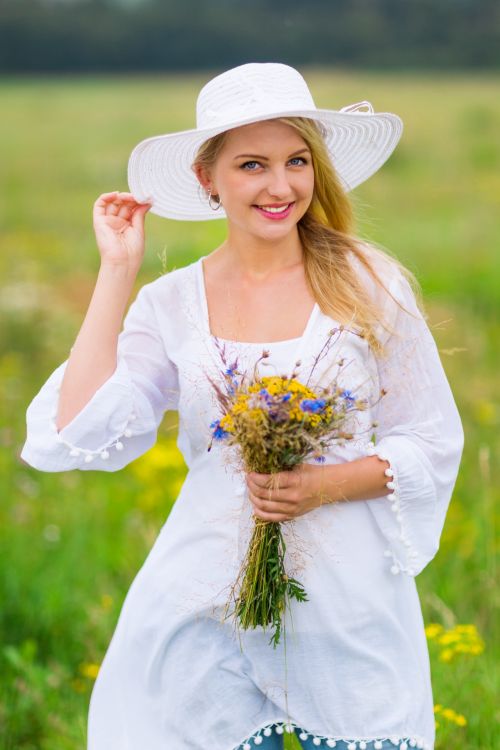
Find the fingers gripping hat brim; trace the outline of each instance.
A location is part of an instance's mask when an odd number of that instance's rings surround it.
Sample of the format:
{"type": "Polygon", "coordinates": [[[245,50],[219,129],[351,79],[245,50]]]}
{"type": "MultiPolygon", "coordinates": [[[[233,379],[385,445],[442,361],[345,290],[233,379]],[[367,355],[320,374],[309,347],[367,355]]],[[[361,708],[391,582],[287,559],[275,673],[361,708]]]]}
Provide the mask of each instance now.
{"type": "MultiPolygon", "coordinates": [[[[207,198],[191,167],[198,149],[205,141],[221,132],[250,123],[271,119],[268,115],[259,118],[253,117],[217,128],[201,130],[196,129],[150,137],[140,142],[133,150],[128,163],[128,182],[130,191],[139,202],[149,198],[153,203],[149,213],[178,220],[198,221],[226,218],[222,205],[217,211],[212,210],[208,204],[207,198]]],[[[402,119],[392,113],[346,112],[318,109],[285,111],[273,114],[272,119],[289,116],[307,117],[321,122],[326,130],[325,142],[333,165],[346,191],[352,190],[373,175],[390,157],[401,137],[403,129],[402,119]]]]}

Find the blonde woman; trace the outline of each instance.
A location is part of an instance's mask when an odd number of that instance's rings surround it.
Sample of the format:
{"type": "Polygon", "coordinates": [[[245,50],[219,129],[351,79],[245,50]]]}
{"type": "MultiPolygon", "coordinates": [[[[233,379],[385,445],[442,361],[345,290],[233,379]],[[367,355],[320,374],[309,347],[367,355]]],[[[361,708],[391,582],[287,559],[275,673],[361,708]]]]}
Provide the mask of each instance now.
{"type": "MultiPolygon", "coordinates": [[[[421,304],[415,277],[391,255],[355,235],[349,191],[371,176],[389,157],[403,132],[400,118],[390,113],[375,113],[369,101],[335,110],[317,110],[304,78],[291,67],[275,63],[251,63],[229,70],[208,82],[198,96],[196,129],[145,139],[133,150],[129,164],[129,192],[103,193],[95,203],[93,222],[102,263],[89,309],[68,359],[54,371],[27,409],[28,435],[20,457],[40,471],[119,470],[153,446],[165,410],[179,410],[179,446],[190,469],[175,505],[128,593],[92,693],[88,725],[88,750],[282,750],[286,733],[294,733],[301,748],[334,747],[344,750],[434,749],[433,699],[426,639],[415,578],[436,554],[464,446],[461,421],[421,304]],[[266,374],[289,372],[297,362],[304,378],[331,328],[345,325],[330,358],[347,362],[344,385],[369,398],[371,409],[360,413],[358,438],[329,452],[323,465],[310,461],[280,475],[280,489],[269,489],[269,476],[234,472],[225,463],[223,450],[206,450],[217,408],[209,378],[222,377],[221,353],[245,370],[267,349],[266,374]],[[254,516],[283,523],[290,571],[298,575],[309,597],[286,612],[287,640],[274,650],[263,628],[238,633],[221,615],[247,546],[254,516]],[[144,221],[147,211],[175,220],[227,219],[227,235],[222,244],[196,261],[143,285],[121,324],[144,253],[144,221]]],[[[327,380],[333,360],[322,362],[327,380]]]]}

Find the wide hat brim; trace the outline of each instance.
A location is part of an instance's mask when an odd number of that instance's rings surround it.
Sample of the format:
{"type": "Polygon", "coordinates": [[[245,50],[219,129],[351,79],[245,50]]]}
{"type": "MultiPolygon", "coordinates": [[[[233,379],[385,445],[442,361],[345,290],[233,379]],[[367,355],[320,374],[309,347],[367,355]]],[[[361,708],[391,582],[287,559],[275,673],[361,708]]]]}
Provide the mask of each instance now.
{"type": "Polygon", "coordinates": [[[325,142],[333,165],[347,193],[372,176],[390,157],[402,135],[403,125],[401,118],[393,113],[347,112],[321,109],[299,110],[295,109],[245,119],[208,129],[194,129],[150,137],[142,141],[133,149],[128,162],[128,182],[130,191],[137,201],[152,200],[151,214],[178,220],[197,221],[226,218],[222,205],[216,212],[208,204],[207,198],[191,167],[200,145],[211,137],[227,130],[254,122],[288,116],[307,117],[321,122],[326,130],[325,142]]]}

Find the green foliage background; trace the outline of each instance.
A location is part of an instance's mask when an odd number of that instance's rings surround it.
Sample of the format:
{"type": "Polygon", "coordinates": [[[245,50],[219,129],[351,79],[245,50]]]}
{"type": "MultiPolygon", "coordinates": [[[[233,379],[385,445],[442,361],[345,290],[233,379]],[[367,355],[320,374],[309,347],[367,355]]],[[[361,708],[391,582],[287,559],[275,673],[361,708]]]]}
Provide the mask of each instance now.
{"type": "MultiPolygon", "coordinates": [[[[101,192],[127,190],[126,165],[133,146],[150,135],[193,127],[195,97],[208,74],[179,75],[0,80],[0,136],[3,147],[0,214],[1,235],[0,424],[0,551],[2,558],[0,628],[0,746],[5,750],[74,750],[85,747],[86,718],[93,666],[101,662],[127,590],[168,515],[185,471],[174,445],[176,415],[167,415],[159,431],[159,447],[118,473],[90,472],[43,473],[24,465],[18,458],[25,436],[25,412],[30,401],[55,367],[66,359],[89,302],[100,261],[92,230],[92,204],[101,192]]],[[[435,700],[467,716],[466,728],[441,721],[437,748],[459,746],[477,750],[495,747],[494,608],[498,602],[494,502],[498,487],[492,474],[498,463],[500,409],[494,397],[498,363],[494,344],[498,341],[500,201],[500,107],[498,75],[387,74],[311,69],[303,71],[319,106],[336,108],[368,98],[377,111],[397,111],[406,125],[401,143],[384,168],[352,194],[362,234],[383,244],[416,273],[423,286],[431,326],[464,423],[466,439],[464,457],[437,557],[416,579],[426,623],[474,623],[487,643],[484,654],[443,663],[431,649],[435,700]]],[[[224,237],[224,222],[183,223],[147,216],[147,253],[135,290],[161,273],[164,256],[169,268],[184,265],[214,248],[224,237]]]]}

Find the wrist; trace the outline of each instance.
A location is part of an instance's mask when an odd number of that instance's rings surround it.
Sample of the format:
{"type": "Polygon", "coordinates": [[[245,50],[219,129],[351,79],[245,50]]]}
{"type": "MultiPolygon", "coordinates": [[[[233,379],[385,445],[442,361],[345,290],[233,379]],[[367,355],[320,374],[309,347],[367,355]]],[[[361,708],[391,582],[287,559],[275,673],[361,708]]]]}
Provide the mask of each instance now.
{"type": "Polygon", "coordinates": [[[123,278],[132,278],[135,280],[141,265],[127,261],[121,262],[101,261],[99,271],[99,273],[110,277],[123,278]]]}
{"type": "Polygon", "coordinates": [[[309,491],[308,494],[314,500],[316,507],[334,502],[339,499],[335,490],[335,485],[331,482],[330,471],[334,466],[311,464],[302,464],[307,476],[308,487],[309,491]]]}

